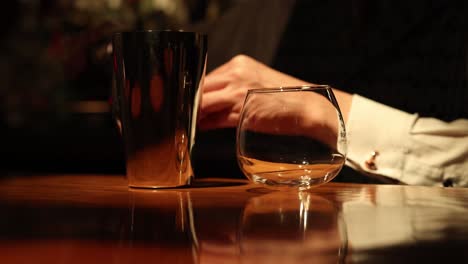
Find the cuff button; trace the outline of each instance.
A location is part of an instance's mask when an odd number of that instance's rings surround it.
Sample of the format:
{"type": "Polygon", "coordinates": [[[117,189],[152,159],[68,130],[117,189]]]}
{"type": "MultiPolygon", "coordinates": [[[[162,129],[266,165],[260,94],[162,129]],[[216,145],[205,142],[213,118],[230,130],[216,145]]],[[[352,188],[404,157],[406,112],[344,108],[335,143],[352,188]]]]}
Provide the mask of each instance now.
{"type": "Polygon", "coordinates": [[[375,150],[371,153],[370,158],[366,160],[365,163],[366,168],[370,170],[377,170],[377,167],[375,162],[376,160],[376,158],[379,154],[379,152],[375,150]]]}
{"type": "Polygon", "coordinates": [[[453,181],[451,179],[447,179],[443,181],[443,186],[446,187],[453,187],[453,181]]]}

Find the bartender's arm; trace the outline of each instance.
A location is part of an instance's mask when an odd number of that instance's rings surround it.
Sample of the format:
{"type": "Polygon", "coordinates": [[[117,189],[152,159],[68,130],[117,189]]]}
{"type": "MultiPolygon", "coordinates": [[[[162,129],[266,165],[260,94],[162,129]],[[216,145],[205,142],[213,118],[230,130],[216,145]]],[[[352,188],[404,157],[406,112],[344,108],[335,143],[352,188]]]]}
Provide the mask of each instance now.
{"type": "MultiPolygon", "coordinates": [[[[448,123],[432,118],[422,118],[415,114],[410,114],[373,101],[357,95],[352,95],[334,88],[335,94],[345,121],[348,135],[348,158],[347,165],[361,172],[379,177],[388,177],[408,184],[417,185],[468,187],[468,120],[462,119],[448,123]]],[[[277,71],[247,56],[240,55],[235,57],[206,76],[205,80],[201,111],[200,128],[205,129],[211,129],[229,127],[236,127],[245,95],[248,89],[260,87],[268,87],[310,85],[309,83],[277,71]]],[[[324,116],[305,116],[310,120],[305,120],[303,124],[322,123],[335,119],[324,116]]],[[[309,107],[317,104],[303,100],[309,107]]]]}

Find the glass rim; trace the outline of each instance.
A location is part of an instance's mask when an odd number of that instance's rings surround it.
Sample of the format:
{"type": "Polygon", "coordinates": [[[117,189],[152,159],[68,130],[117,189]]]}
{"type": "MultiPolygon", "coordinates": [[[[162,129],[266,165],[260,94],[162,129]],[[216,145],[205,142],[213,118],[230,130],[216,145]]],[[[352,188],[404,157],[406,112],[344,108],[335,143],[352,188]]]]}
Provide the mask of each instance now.
{"type": "Polygon", "coordinates": [[[299,85],[297,86],[288,86],[270,87],[256,88],[250,89],[249,88],[248,93],[266,93],[283,92],[300,91],[321,90],[331,90],[331,87],[328,85],[299,85]]]}

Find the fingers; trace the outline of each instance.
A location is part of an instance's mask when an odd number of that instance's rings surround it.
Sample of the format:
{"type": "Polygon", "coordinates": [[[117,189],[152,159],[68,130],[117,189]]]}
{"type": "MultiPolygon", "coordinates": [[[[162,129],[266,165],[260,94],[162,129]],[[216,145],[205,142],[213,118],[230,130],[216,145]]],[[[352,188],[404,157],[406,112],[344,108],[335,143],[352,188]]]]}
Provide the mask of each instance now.
{"type": "Polygon", "coordinates": [[[211,73],[205,77],[203,88],[203,92],[208,92],[220,90],[224,88],[231,82],[230,78],[226,78],[225,74],[221,74],[211,73]]]}
{"type": "Polygon", "coordinates": [[[206,92],[206,90],[203,94],[201,109],[202,115],[207,115],[212,113],[217,112],[223,111],[229,109],[232,111],[240,112],[242,106],[244,101],[245,95],[249,89],[258,87],[256,84],[250,84],[230,83],[222,89],[206,92]]]}
{"type": "Polygon", "coordinates": [[[215,69],[205,77],[203,89],[203,95],[200,116],[200,126],[204,129],[209,129],[236,126],[238,118],[243,102],[244,97],[248,87],[254,86],[250,82],[256,81],[249,79],[249,83],[245,83],[243,79],[249,76],[250,70],[243,74],[244,66],[239,74],[239,69],[240,65],[246,65],[250,58],[243,56],[236,56],[228,62],[215,69]]]}
{"type": "Polygon", "coordinates": [[[239,113],[237,112],[228,111],[224,111],[222,112],[218,112],[207,116],[199,121],[199,128],[202,130],[210,130],[214,129],[225,128],[236,127],[238,123],[239,117],[239,113]]]}
{"type": "Polygon", "coordinates": [[[203,95],[201,107],[201,119],[205,116],[231,108],[233,103],[233,98],[226,93],[227,92],[223,90],[220,90],[211,92],[207,93],[204,93],[203,95]]]}
{"type": "Polygon", "coordinates": [[[252,58],[244,55],[237,55],[227,62],[217,68],[208,74],[205,78],[204,91],[207,92],[221,89],[225,87],[230,83],[235,82],[242,81],[242,79],[250,81],[257,81],[257,76],[253,77],[254,76],[249,75],[256,70],[256,63],[260,64],[257,62],[254,63],[252,58]]]}
{"type": "Polygon", "coordinates": [[[227,76],[228,74],[232,68],[232,60],[225,63],[212,71],[208,74],[206,76],[204,82],[204,92],[208,92],[216,90],[219,90],[227,86],[232,80],[227,76]]]}

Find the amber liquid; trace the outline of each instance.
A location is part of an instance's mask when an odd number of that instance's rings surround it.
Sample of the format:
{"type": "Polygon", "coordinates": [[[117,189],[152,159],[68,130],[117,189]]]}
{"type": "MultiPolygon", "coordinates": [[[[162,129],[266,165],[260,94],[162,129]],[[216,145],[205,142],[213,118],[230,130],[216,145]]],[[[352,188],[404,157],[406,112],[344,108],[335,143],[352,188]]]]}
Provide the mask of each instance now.
{"type": "Polygon", "coordinates": [[[295,163],[286,163],[265,161],[243,156],[239,156],[239,163],[242,170],[251,180],[272,185],[305,186],[312,186],[327,182],[337,175],[346,160],[342,154],[332,154],[330,160],[317,162],[313,161],[303,161],[299,164],[295,163]]]}

